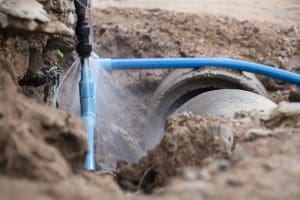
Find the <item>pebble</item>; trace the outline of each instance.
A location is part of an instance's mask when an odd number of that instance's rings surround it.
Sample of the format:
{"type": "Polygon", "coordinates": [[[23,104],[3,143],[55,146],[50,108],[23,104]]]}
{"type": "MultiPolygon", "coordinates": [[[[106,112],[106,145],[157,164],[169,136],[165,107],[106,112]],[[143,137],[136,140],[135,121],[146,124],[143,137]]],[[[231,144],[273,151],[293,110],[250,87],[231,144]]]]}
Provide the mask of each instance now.
{"type": "Polygon", "coordinates": [[[218,168],[220,171],[225,171],[229,169],[231,165],[231,163],[227,160],[221,160],[217,162],[218,168]]]}
{"type": "Polygon", "coordinates": [[[246,183],[247,181],[245,177],[239,176],[230,176],[232,177],[228,177],[226,180],[226,183],[231,186],[236,187],[240,187],[246,183]]]}

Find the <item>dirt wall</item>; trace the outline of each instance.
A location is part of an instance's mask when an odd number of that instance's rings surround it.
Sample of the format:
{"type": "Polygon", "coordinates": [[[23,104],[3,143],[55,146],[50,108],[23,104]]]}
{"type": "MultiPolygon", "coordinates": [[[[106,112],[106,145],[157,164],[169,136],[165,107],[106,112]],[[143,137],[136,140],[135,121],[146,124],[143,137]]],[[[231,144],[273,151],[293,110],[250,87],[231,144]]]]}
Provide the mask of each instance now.
{"type": "Polygon", "coordinates": [[[55,0],[45,1],[40,0],[41,5],[34,0],[27,2],[27,5],[22,5],[22,1],[5,1],[0,4],[1,21],[0,46],[0,56],[12,66],[18,80],[20,80],[27,76],[23,82],[23,84],[33,84],[31,79],[33,79],[36,73],[43,68],[50,67],[54,65],[60,65],[64,67],[66,63],[70,64],[70,57],[74,48],[74,43],[72,38],[72,30],[67,28],[68,27],[73,28],[75,22],[73,1],[69,0],[63,0],[59,1],[55,0]],[[65,55],[66,60],[56,57],[54,51],[60,49],[65,55]],[[69,36],[60,36],[55,33],[57,33],[69,36]],[[36,14],[39,12],[44,14],[36,14]],[[45,10],[43,10],[42,4],[43,5],[45,10]],[[27,15],[23,13],[28,13],[27,15]]]}

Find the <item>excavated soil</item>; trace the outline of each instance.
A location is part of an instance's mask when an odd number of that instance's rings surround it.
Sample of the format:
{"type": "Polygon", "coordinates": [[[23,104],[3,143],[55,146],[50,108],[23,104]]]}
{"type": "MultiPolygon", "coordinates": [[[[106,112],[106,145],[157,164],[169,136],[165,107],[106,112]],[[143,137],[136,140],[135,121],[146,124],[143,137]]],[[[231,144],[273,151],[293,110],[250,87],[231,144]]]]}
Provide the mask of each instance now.
{"type": "Polygon", "coordinates": [[[129,165],[125,163],[119,163],[117,174],[119,184],[124,188],[133,191],[141,190],[147,192],[170,183],[171,178],[178,176],[177,181],[171,181],[171,186],[161,190],[156,190],[159,194],[175,196],[173,192],[178,194],[182,197],[198,193],[203,198],[212,197],[212,199],[227,198],[234,196],[238,199],[250,198],[279,199],[286,197],[293,199],[299,198],[300,193],[296,188],[300,186],[299,177],[300,166],[299,147],[299,114],[300,108],[299,104],[282,103],[267,116],[260,116],[255,113],[240,113],[233,119],[201,117],[188,113],[174,115],[167,120],[165,134],[161,143],[152,150],[137,164],[129,165]],[[253,190],[257,193],[252,194],[253,190]]]}
{"type": "MultiPolygon", "coordinates": [[[[49,108],[23,96],[21,91],[41,101],[42,94],[38,86],[36,75],[43,67],[47,68],[58,63],[63,68],[68,65],[73,54],[72,39],[59,36],[28,33],[1,29],[0,38],[0,169],[0,199],[142,199],[296,199],[300,199],[300,123],[300,104],[282,103],[268,115],[262,117],[256,113],[237,113],[233,119],[196,116],[190,113],[177,114],[168,119],[165,126],[165,133],[161,142],[136,164],[129,164],[119,161],[117,170],[111,175],[86,172],[81,169],[87,146],[84,129],[81,121],[71,114],[49,108]],[[60,42],[59,49],[66,49],[66,54],[64,60],[59,61],[54,52],[60,42]]],[[[102,57],[192,57],[201,56],[238,58],[268,64],[299,72],[300,38],[298,25],[273,24],[272,22],[242,21],[233,18],[177,13],[155,9],[150,10],[109,8],[94,12],[95,51],[102,57]]],[[[114,72],[113,76],[117,78],[139,97],[147,101],[157,86],[170,71],[154,71],[114,72]]],[[[287,98],[290,92],[290,85],[260,77],[276,102],[287,98]]],[[[42,1],[46,7],[48,12],[57,15],[61,21],[65,21],[70,10],[57,11],[55,5],[59,5],[63,2],[67,5],[69,1],[52,1],[46,2],[42,1]]]]}
{"type": "Polygon", "coordinates": [[[154,149],[149,151],[147,156],[141,159],[138,165],[128,165],[123,162],[118,163],[117,175],[118,181],[123,188],[132,190],[133,191],[138,191],[142,189],[148,191],[152,188],[164,185],[169,178],[177,175],[187,166],[193,167],[202,166],[206,158],[214,158],[218,159],[229,158],[231,155],[231,151],[233,148],[233,134],[229,127],[215,122],[215,119],[211,118],[195,118],[195,120],[188,120],[195,116],[189,115],[183,115],[170,117],[166,124],[164,136],[160,144],[154,149]]]}
{"type": "Polygon", "coordinates": [[[155,9],[159,8],[165,10],[188,13],[198,14],[202,14],[204,13],[216,16],[226,16],[242,20],[246,20],[266,22],[270,22],[278,24],[298,24],[300,19],[299,12],[300,14],[300,6],[298,0],[266,0],[262,1],[248,0],[191,0],[188,1],[184,0],[166,0],[164,1],[156,0],[96,0],[93,3],[95,7],[102,8],[112,7],[127,8],[133,7],[137,8],[148,9],[155,9]]]}
{"type": "MultiPolygon", "coordinates": [[[[299,25],[274,24],[269,22],[264,22],[244,20],[242,21],[232,18],[226,17],[218,17],[210,15],[198,15],[170,12],[157,9],[148,10],[107,8],[103,10],[95,10],[94,25],[95,51],[102,57],[122,58],[133,57],[227,57],[263,63],[298,72],[299,68],[300,40],[299,25]]],[[[123,84],[128,86],[138,96],[147,100],[161,81],[170,71],[159,71],[145,70],[141,71],[114,72],[116,79],[121,80],[123,84]]],[[[290,92],[290,86],[278,81],[271,80],[261,76],[259,77],[270,92],[273,99],[277,102],[287,99],[290,92]]]]}
{"type": "Polygon", "coordinates": [[[16,177],[26,177],[34,180],[51,181],[57,181],[69,176],[74,172],[79,172],[82,168],[81,163],[87,147],[84,129],[81,121],[70,114],[59,111],[56,111],[42,105],[34,104],[28,99],[17,93],[17,89],[16,82],[12,76],[11,68],[6,63],[1,60],[0,65],[1,69],[0,78],[1,82],[0,111],[0,142],[1,146],[0,161],[0,171],[1,175],[16,177]]]}

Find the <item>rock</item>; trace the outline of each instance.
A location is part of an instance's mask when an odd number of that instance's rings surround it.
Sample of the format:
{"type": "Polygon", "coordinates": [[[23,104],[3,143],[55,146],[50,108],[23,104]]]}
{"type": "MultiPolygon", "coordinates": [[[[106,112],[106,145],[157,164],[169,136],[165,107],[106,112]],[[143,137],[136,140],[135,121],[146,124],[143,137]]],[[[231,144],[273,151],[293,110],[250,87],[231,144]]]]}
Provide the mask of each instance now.
{"type": "Polygon", "coordinates": [[[28,0],[24,1],[16,0],[2,0],[0,3],[0,11],[5,14],[16,18],[28,20],[37,20],[37,21],[45,23],[50,21],[47,15],[47,12],[44,10],[42,5],[35,0],[28,0]]]}
{"type": "Polygon", "coordinates": [[[53,17],[49,17],[41,4],[34,0],[23,1],[15,0],[3,0],[0,4],[0,26],[2,29],[7,28],[12,28],[21,30],[32,31],[51,34],[60,34],[70,36],[72,36],[74,32],[64,24],[59,21],[53,17]]]}
{"type": "Polygon", "coordinates": [[[269,128],[279,128],[286,127],[284,128],[292,127],[296,128],[300,127],[300,119],[299,121],[300,115],[299,116],[300,110],[300,103],[295,103],[281,102],[278,107],[274,109],[270,115],[265,121],[265,126],[269,128]]]}
{"type": "Polygon", "coordinates": [[[226,181],[229,186],[238,187],[239,187],[246,183],[248,181],[244,178],[246,177],[235,176],[233,175],[229,177],[228,177],[226,181]]]}
{"type": "Polygon", "coordinates": [[[228,160],[221,160],[217,162],[218,165],[218,169],[221,171],[225,171],[230,168],[231,164],[228,160]]]}

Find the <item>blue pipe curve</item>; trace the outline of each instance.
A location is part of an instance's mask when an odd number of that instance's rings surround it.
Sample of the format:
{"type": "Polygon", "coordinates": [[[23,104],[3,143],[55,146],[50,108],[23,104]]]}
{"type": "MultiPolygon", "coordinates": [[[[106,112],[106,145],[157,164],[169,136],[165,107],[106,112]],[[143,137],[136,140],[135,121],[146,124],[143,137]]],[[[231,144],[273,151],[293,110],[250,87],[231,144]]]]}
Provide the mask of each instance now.
{"type": "Polygon", "coordinates": [[[245,71],[263,75],[279,80],[290,83],[300,85],[300,74],[276,68],[271,66],[245,61],[223,58],[143,58],[139,59],[99,59],[98,62],[101,66],[108,70],[117,70],[140,69],[168,69],[191,68],[198,68],[210,66],[217,67],[227,68],[240,71],[245,71]]]}

